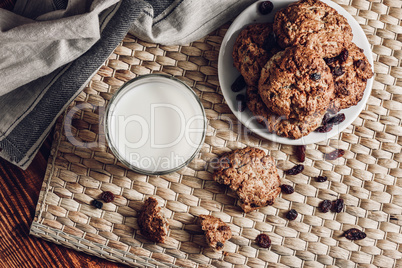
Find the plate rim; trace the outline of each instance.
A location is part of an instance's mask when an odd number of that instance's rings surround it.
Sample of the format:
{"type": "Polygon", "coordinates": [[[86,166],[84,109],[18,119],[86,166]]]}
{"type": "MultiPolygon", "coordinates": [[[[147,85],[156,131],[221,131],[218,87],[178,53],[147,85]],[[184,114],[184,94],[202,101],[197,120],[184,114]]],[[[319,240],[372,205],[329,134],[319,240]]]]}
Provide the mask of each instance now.
{"type": "MultiPolygon", "coordinates": [[[[268,133],[265,127],[258,123],[257,127],[253,127],[252,122],[248,122],[252,117],[251,112],[247,109],[243,113],[236,110],[228,99],[228,88],[223,86],[225,84],[223,70],[225,50],[227,49],[228,41],[238,36],[233,37],[236,31],[239,31],[249,24],[257,23],[256,20],[245,23],[239,28],[235,26],[250,12],[257,12],[257,5],[264,0],[260,0],[255,2],[247,7],[236,17],[227,30],[223,39],[219,50],[218,65],[218,79],[222,94],[231,111],[236,117],[239,122],[245,127],[262,138],[268,140],[282,144],[293,145],[306,145],[326,141],[339,134],[351,125],[358,118],[362,111],[366,108],[367,102],[371,94],[374,79],[374,75],[367,82],[363,97],[358,104],[347,109],[340,110],[345,111],[351,109],[355,110],[353,115],[348,114],[349,119],[345,120],[342,124],[338,125],[331,131],[327,133],[319,133],[311,132],[310,134],[299,139],[292,139],[279,136],[273,133],[268,133]],[[317,136],[321,138],[313,138],[317,136]],[[311,137],[312,133],[315,136],[311,137]]],[[[320,0],[335,9],[338,13],[346,18],[352,29],[354,43],[357,35],[360,40],[360,43],[364,43],[365,48],[368,47],[370,51],[365,50],[364,53],[368,60],[374,73],[374,64],[372,52],[372,46],[368,40],[366,35],[360,25],[351,14],[346,11],[343,7],[332,1],[328,0],[320,0]]],[[[274,9],[279,10],[299,0],[271,0],[274,4],[274,9]],[[275,7],[279,4],[280,8],[275,7]]],[[[234,48],[230,47],[230,53],[234,48]]],[[[264,15],[256,14],[261,17],[264,15]]],[[[240,73],[236,70],[239,75],[240,73]]]]}

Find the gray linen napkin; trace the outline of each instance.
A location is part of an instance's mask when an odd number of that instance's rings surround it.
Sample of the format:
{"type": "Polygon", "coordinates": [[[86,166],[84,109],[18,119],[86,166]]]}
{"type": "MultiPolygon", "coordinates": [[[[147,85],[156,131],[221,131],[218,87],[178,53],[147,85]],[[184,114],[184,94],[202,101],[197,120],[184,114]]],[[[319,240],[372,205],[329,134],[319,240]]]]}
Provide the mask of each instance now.
{"type": "Polygon", "coordinates": [[[13,12],[0,9],[0,93],[0,156],[24,169],[28,167],[59,115],[80,92],[128,31],[143,40],[163,44],[184,44],[202,37],[236,15],[254,0],[202,0],[71,0],[18,0],[13,12]]]}

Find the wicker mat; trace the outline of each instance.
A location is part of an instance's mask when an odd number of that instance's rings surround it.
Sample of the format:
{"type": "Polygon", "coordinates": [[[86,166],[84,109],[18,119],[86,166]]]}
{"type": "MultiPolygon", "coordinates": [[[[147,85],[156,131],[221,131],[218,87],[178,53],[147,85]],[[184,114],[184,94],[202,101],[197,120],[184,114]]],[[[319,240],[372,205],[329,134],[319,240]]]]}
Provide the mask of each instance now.
{"type": "Polygon", "coordinates": [[[131,36],[127,36],[57,123],[53,145],[33,224],[31,234],[71,248],[114,261],[136,266],[163,267],[263,267],[271,266],[314,267],[334,266],[347,267],[402,267],[402,178],[402,151],[402,100],[401,35],[402,1],[390,0],[378,1],[336,0],[354,16],[364,29],[372,46],[375,62],[375,80],[372,93],[365,110],[343,133],[329,140],[307,146],[304,173],[295,176],[285,175],[283,171],[297,163],[292,146],[282,145],[244,134],[242,126],[230,128],[225,118],[235,119],[224,100],[219,87],[217,72],[217,61],[220,44],[229,25],[224,26],[202,39],[185,46],[165,46],[143,42],[131,36]],[[136,174],[119,163],[105,144],[100,120],[105,106],[118,88],[131,78],[148,73],[165,73],[176,76],[191,86],[202,100],[209,122],[206,140],[197,158],[177,173],[155,177],[136,174]],[[245,215],[236,204],[236,197],[225,188],[213,181],[209,160],[226,152],[247,145],[262,148],[276,159],[282,181],[295,187],[295,194],[280,196],[273,205],[245,215]],[[171,226],[166,244],[153,244],[139,234],[136,216],[146,197],[156,196],[171,226]],[[211,214],[229,223],[234,236],[225,245],[225,252],[215,252],[208,248],[204,236],[193,220],[198,214],[211,214]],[[342,213],[321,213],[317,207],[322,200],[344,198],[346,206],[342,213]],[[93,208],[89,203],[107,189],[118,195],[113,203],[104,204],[103,210],[93,208]],[[367,238],[354,242],[342,237],[343,231],[355,227],[366,232],[367,238]],[[272,244],[271,249],[262,249],[256,245],[255,238],[260,232],[271,236],[272,244]],[[340,147],[346,151],[344,156],[334,161],[323,161],[323,154],[340,147]],[[300,213],[296,221],[288,221],[283,215],[292,207],[300,213]],[[314,176],[325,175],[329,180],[323,183],[316,182],[314,176]]]}

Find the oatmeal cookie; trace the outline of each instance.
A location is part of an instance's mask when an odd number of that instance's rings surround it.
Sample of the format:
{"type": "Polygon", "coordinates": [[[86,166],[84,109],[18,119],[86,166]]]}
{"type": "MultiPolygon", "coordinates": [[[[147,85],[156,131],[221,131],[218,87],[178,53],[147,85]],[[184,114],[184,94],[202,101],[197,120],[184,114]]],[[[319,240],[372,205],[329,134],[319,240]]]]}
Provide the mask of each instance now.
{"type": "Polygon", "coordinates": [[[220,219],[209,215],[199,215],[199,222],[202,228],[205,233],[207,242],[213,249],[218,251],[223,249],[225,242],[230,239],[232,235],[230,227],[220,219]]]}
{"type": "Polygon", "coordinates": [[[295,119],[301,121],[306,120],[306,117],[316,114],[320,114],[328,108],[334,89],[333,78],[330,69],[325,62],[315,51],[299,46],[287,48],[273,56],[262,69],[258,87],[259,95],[269,110],[278,115],[283,116],[287,119],[295,119]]]}
{"type": "Polygon", "coordinates": [[[263,67],[272,55],[279,51],[279,46],[276,45],[275,38],[272,33],[272,24],[268,23],[264,24],[251,24],[241,31],[234,45],[232,54],[235,66],[244,78],[248,85],[257,85],[262,67],[263,67]]]}
{"type": "Polygon", "coordinates": [[[158,202],[154,197],[149,197],[145,202],[141,212],[140,213],[138,219],[138,224],[141,230],[141,234],[145,236],[149,239],[155,242],[164,243],[168,232],[168,224],[165,218],[161,215],[160,210],[162,209],[158,206],[158,202]]]}
{"type": "Polygon", "coordinates": [[[330,111],[335,113],[342,109],[348,108],[358,103],[362,98],[367,84],[367,80],[373,76],[371,65],[368,61],[363,52],[356,44],[352,43],[342,51],[337,57],[324,59],[327,63],[331,70],[333,75],[335,89],[334,93],[335,97],[331,103],[329,109],[330,111]]]}
{"type": "Polygon", "coordinates": [[[246,148],[236,150],[221,157],[218,162],[218,166],[214,174],[214,180],[222,184],[228,185],[236,193],[239,198],[241,207],[246,213],[268,205],[272,205],[275,199],[279,194],[281,190],[280,185],[280,179],[273,159],[271,156],[267,156],[264,151],[256,148],[246,147],[246,148]]]}
{"type": "Polygon", "coordinates": [[[287,119],[283,116],[279,116],[271,112],[266,106],[260,97],[258,93],[258,89],[254,87],[250,86],[247,89],[247,106],[254,116],[257,122],[265,126],[268,131],[276,134],[283,137],[295,139],[298,139],[309,134],[311,132],[315,130],[321,124],[324,112],[305,117],[304,121],[299,121],[295,119],[287,119]]]}
{"type": "Polygon", "coordinates": [[[277,12],[275,16],[273,29],[277,37],[278,44],[283,48],[296,45],[301,45],[305,47],[316,51],[322,57],[333,57],[339,54],[345,46],[351,42],[353,37],[352,30],[346,18],[339,14],[336,10],[324,3],[318,0],[301,0],[277,12]]]}

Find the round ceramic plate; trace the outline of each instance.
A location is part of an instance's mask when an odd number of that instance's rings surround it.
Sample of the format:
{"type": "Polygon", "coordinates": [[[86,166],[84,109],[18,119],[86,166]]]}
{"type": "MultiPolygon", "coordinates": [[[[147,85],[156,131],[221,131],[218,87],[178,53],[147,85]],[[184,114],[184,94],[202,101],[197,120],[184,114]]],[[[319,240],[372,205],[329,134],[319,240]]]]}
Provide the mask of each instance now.
{"type": "MultiPolygon", "coordinates": [[[[292,0],[270,0],[274,5],[273,11],[267,15],[261,15],[258,10],[258,5],[261,1],[254,3],[244,10],[234,21],[229,28],[222,42],[218,63],[218,73],[220,85],[225,99],[228,105],[240,122],[253,132],[266,139],[280,143],[294,145],[299,145],[315,143],[325,140],[341,132],[355,120],[363,109],[370,95],[373,82],[373,78],[369,79],[362,100],[355,106],[339,111],[345,114],[346,118],[344,122],[335,126],[329,133],[321,133],[313,132],[306,136],[296,140],[282,137],[276,135],[268,132],[264,127],[253,119],[253,114],[247,109],[243,112],[237,111],[237,103],[235,99],[237,94],[241,93],[245,94],[246,89],[238,93],[232,92],[231,85],[240,74],[233,65],[232,51],[235,41],[241,30],[250,24],[273,22],[274,16],[277,11],[296,1],[292,0]]],[[[335,3],[329,0],[321,0],[335,9],[348,20],[353,32],[353,41],[359,47],[363,49],[366,56],[373,67],[373,60],[371,52],[371,47],[364,32],[356,20],[344,9],[335,3]]]]}

